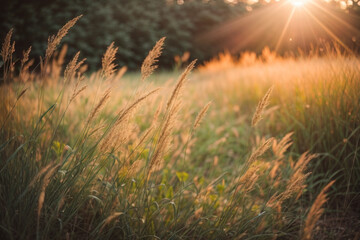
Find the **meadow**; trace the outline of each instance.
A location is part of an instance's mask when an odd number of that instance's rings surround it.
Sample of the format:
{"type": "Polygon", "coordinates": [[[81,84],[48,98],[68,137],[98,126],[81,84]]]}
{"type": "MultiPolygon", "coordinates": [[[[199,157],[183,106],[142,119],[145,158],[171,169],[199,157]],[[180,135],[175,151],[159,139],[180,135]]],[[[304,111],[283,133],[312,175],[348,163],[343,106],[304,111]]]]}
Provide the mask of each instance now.
{"type": "Polygon", "coordinates": [[[126,67],[116,65],[116,44],[112,44],[103,52],[101,69],[92,73],[86,73],[86,62],[78,52],[69,63],[64,62],[66,47],[60,48],[60,42],[77,20],[77,17],[67,23],[57,34],[49,38],[48,47],[35,70],[28,56],[31,49],[24,51],[23,58],[16,62],[12,57],[15,50],[10,31],[4,41],[1,54],[3,60],[0,113],[0,206],[1,210],[0,225],[2,239],[320,239],[334,239],[359,237],[360,135],[360,58],[329,46],[310,55],[280,57],[266,48],[260,56],[253,53],[245,53],[238,58],[225,53],[202,65],[187,59],[173,71],[157,69],[158,59],[167,42],[165,38],[160,39],[149,53],[138,72],[126,73],[126,67]]]}

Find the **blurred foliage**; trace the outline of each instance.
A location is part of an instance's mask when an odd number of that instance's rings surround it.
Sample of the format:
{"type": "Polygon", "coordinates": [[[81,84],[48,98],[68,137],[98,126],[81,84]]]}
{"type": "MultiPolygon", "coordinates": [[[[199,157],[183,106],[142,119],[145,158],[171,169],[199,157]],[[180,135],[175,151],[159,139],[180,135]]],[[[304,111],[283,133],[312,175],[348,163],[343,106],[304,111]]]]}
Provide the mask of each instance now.
{"type": "Polygon", "coordinates": [[[157,40],[164,36],[167,37],[165,50],[161,61],[164,67],[174,67],[174,56],[181,55],[186,51],[191,52],[191,58],[197,58],[203,60],[210,57],[216,49],[205,44],[196,42],[195,37],[200,34],[225,21],[245,12],[245,3],[239,3],[231,6],[222,0],[211,0],[207,1],[199,0],[185,1],[180,5],[178,1],[166,0],[76,0],[72,1],[60,0],[49,1],[43,0],[34,1],[4,0],[8,3],[2,4],[3,8],[0,21],[0,36],[2,40],[10,28],[14,28],[14,39],[16,43],[17,54],[21,54],[22,50],[32,45],[32,51],[31,56],[43,56],[47,43],[48,33],[54,34],[69,20],[80,14],[84,15],[63,41],[69,45],[68,59],[80,50],[83,57],[87,57],[87,62],[92,70],[100,65],[100,58],[108,46],[113,40],[119,48],[117,59],[120,66],[126,65],[131,69],[136,69],[157,40]]]}
{"type": "MultiPolygon", "coordinates": [[[[268,3],[264,0],[260,0],[250,7],[246,1],[228,0],[77,0],[70,1],[62,0],[3,0],[2,11],[0,18],[0,36],[1,42],[10,28],[15,28],[13,37],[16,42],[16,55],[19,60],[22,51],[32,45],[31,57],[43,56],[46,48],[48,36],[54,34],[69,20],[79,15],[84,14],[80,20],[65,38],[63,42],[69,44],[68,60],[80,49],[82,57],[86,57],[90,70],[94,70],[101,66],[101,57],[110,43],[114,41],[119,48],[117,57],[119,66],[126,66],[131,70],[138,69],[144,58],[157,40],[163,37],[167,37],[165,49],[160,62],[163,68],[178,68],[179,63],[174,57],[183,55],[189,51],[191,59],[197,59],[201,62],[209,59],[224,49],[232,49],[227,42],[235,36],[242,38],[231,42],[237,46],[239,42],[247,43],[243,39],[261,26],[239,25],[227,35],[220,33],[216,27],[237,17],[264,5],[276,4],[276,2],[268,3]],[[211,38],[205,36],[211,29],[213,33],[211,38]],[[221,40],[216,41],[216,37],[221,40]]],[[[339,2],[332,1],[328,4],[319,0],[318,2],[322,7],[338,9],[335,14],[345,22],[354,26],[357,34],[350,33],[347,27],[333,30],[339,35],[344,36],[342,30],[346,30],[350,36],[348,46],[354,50],[352,36],[358,35],[360,8],[355,2],[344,11],[340,9],[339,2]],[[351,14],[352,18],[347,19],[351,14]]],[[[271,24],[272,29],[259,39],[253,41],[238,51],[250,50],[260,53],[264,46],[273,46],[272,41],[278,41],[273,36],[279,34],[277,30],[282,29],[283,20],[271,24]]],[[[285,50],[296,50],[299,46],[302,50],[313,43],[307,43],[306,45],[284,46],[285,50]]],[[[296,31],[301,32],[297,26],[296,31]]],[[[180,64],[186,65],[187,61],[180,64]]],[[[275,17],[279,18],[280,13],[275,17]]]]}

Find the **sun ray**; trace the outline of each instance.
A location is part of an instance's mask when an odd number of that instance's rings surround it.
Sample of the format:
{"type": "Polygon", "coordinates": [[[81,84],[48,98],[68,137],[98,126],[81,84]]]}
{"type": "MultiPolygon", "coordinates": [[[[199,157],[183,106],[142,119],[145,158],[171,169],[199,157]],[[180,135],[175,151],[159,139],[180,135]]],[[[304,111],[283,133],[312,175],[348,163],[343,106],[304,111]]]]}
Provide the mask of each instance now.
{"type": "Polygon", "coordinates": [[[327,34],[331,37],[343,47],[350,53],[353,53],[353,51],[344,43],[327,27],[315,16],[311,13],[312,12],[305,7],[304,8],[305,12],[317,23],[319,24],[319,26],[323,28],[327,34]]]}
{"type": "Polygon", "coordinates": [[[331,12],[327,9],[321,6],[321,5],[314,1],[309,1],[310,5],[311,4],[319,9],[332,17],[336,20],[341,23],[348,28],[354,31],[359,32],[359,30],[355,28],[355,27],[351,25],[347,22],[342,19],[331,12]]]}
{"type": "Polygon", "coordinates": [[[291,12],[284,27],[280,36],[276,45],[275,50],[277,52],[279,48],[288,27],[291,21],[295,11],[295,7],[294,7],[291,12]]]}

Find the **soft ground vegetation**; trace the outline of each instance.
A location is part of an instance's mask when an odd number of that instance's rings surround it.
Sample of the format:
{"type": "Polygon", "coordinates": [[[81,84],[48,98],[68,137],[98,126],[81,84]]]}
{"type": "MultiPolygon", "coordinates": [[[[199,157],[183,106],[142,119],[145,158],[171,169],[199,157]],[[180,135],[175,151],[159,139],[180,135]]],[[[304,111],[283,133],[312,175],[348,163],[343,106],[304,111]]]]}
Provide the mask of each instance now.
{"type": "Polygon", "coordinates": [[[180,72],[152,74],[156,67],[165,39],[160,39],[145,59],[140,74],[124,74],[126,69],[116,65],[116,44],[110,44],[102,58],[102,69],[91,74],[86,74],[86,61],[78,52],[67,65],[62,65],[66,50],[56,51],[62,38],[76,22],[76,17],[49,39],[49,46],[37,69],[29,72],[29,50],[24,51],[24,56],[17,66],[12,58],[15,49],[10,31],[4,42],[1,53],[4,63],[1,89],[0,122],[0,206],[1,210],[0,225],[2,239],[252,239],[297,239],[354,237],[359,226],[358,216],[353,214],[359,209],[360,168],[359,164],[360,118],[360,60],[352,55],[346,55],[326,49],[327,54],[296,58],[280,58],[266,49],[260,57],[247,53],[237,60],[226,54],[198,68],[194,60],[180,72]],[[339,226],[348,230],[341,232],[326,224],[326,216],[336,216],[339,226]]]}

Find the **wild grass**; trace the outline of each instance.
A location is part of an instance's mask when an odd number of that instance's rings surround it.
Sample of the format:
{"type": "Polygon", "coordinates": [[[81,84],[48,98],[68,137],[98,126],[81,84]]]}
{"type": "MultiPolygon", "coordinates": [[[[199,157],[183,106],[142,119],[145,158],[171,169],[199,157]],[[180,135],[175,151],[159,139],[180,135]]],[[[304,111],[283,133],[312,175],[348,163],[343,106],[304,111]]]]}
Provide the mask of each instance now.
{"type": "Polygon", "coordinates": [[[232,66],[215,61],[197,69],[195,60],[185,68],[176,81],[173,73],[152,74],[157,67],[156,62],[161,53],[165,38],[159,40],[144,61],[140,74],[124,74],[127,68],[116,66],[116,47],[114,42],[104,52],[102,70],[88,75],[84,74],[86,60],[80,60],[80,53],[76,54],[66,67],[62,66],[65,51],[57,55],[55,51],[61,40],[79,18],[74,18],[49,40],[49,47],[39,73],[30,70],[29,50],[25,51],[18,71],[14,70],[12,59],[11,30],[5,40],[2,53],[4,64],[0,111],[1,136],[0,159],[0,234],[3,239],[236,239],[310,238],[316,223],[324,212],[333,212],[337,210],[355,209],[359,191],[359,79],[359,58],[329,52],[325,57],[279,58],[267,50],[261,58],[243,56],[243,61],[233,61],[232,66]],[[326,190],[333,205],[326,206],[326,190]]]}

